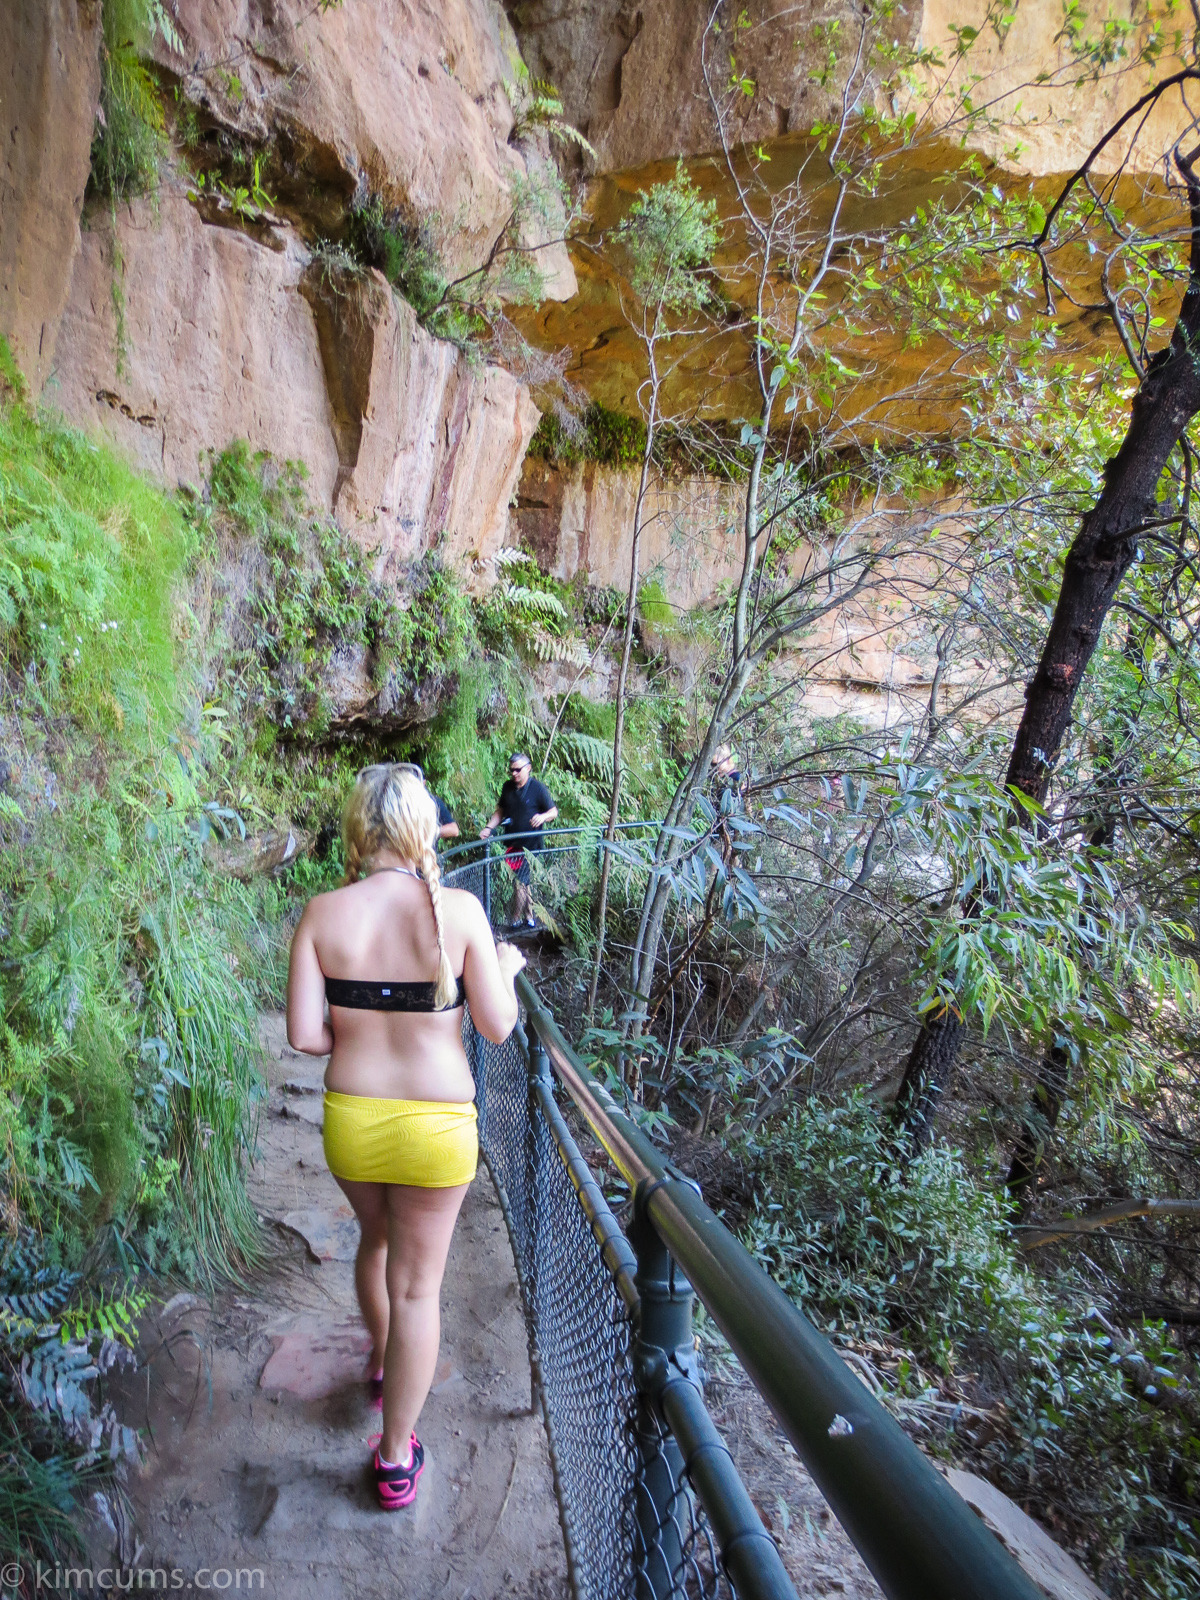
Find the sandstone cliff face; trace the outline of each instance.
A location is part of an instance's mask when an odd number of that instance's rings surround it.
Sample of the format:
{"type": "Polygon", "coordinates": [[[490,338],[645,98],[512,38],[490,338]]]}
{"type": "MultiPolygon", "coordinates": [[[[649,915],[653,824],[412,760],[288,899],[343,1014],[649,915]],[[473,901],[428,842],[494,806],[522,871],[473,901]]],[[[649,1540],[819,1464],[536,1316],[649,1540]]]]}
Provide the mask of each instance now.
{"type": "MultiPolygon", "coordinates": [[[[378,194],[386,207],[427,223],[452,275],[479,267],[510,219],[515,185],[527,184],[548,158],[531,138],[517,139],[506,87],[518,74],[518,50],[501,8],[487,0],[348,0],[327,12],[299,0],[180,0],[172,7],[184,52],[157,42],[158,67],[221,136],[264,153],[280,189],[277,213],[254,227],[239,226],[230,209],[198,200],[181,161],[158,199],[120,208],[114,232],[106,207],[93,209],[68,288],[72,248],[16,220],[36,280],[53,254],[62,284],[18,320],[6,310],[1,327],[48,327],[34,389],[51,373],[45,399],[81,427],[101,429],[139,463],[171,482],[199,483],[206,455],[237,438],[308,468],[311,495],[391,568],[419,555],[444,534],[447,554],[474,582],[491,576],[485,561],[506,539],[508,503],[537,414],[525,386],[496,366],[473,365],[455,348],[424,333],[410,308],[374,273],[330,275],[312,263],[310,244],[342,223],[352,198],[378,194]],[[59,311],[63,318],[53,373],[48,359],[59,311]]],[[[83,163],[62,210],[76,236],[97,85],[83,96],[77,71],[74,135],[83,163]]],[[[549,294],[574,294],[576,281],[561,243],[536,250],[549,294]]],[[[52,95],[25,81],[26,121],[68,120],[52,95]]],[[[42,33],[59,50],[63,22],[51,17],[42,33]]]]}
{"type": "MultiPolygon", "coordinates": [[[[601,174],[643,169],[655,162],[710,153],[720,146],[704,77],[702,45],[712,5],[691,0],[595,0],[571,7],[556,0],[509,0],[508,13],[531,71],[557,84],[568,116],[584,130],[596,151],[594,170],[601,174]]],[[[1037,176],[1070,171],[1142,85],[1108,79],[1101,88],[1074,67],[1061,6],[1040,0],[1019,7],[1006,30],[986,0],[901,0],[888,21],[889,38],[939,55],[945,65],[928,69],[915,106],[936,128],[953,114],[954,90],[972,86],[975,101],[990,106],[992,125],[973,128],[967,142],[1017,172],[1037,176]],[[977,34],[968,53],[959,59],[953,28],[977,34]]],[[[755,85],[738,112],[737,136],[754,145],[804,135],[836,105],[837,83],[827,90],[815,83],[815,70],[826,47],[814,34],[818,25],[840,27],[843,56],[851,55],[861,11],[848,4],[805,0],[750,0],[734,8],[743,25],[713,42],[710,53],[715,87],[724,89],[732,53],[740,76],[755,85]]],[[[1138,0],[1085,0],[1078,20],[1094,35],[1107,23],[1131,27],[1135,41],[1152,26],[1138,0]]],[[[1179,113],[1165,105],[1143,130],[1141,170],[1150,170],[1179,113]]],[[[1128,147],[1116,143],[1101,159],[1098,170],[1113,171],[1128,147]]]]}
{"type": "MultiPolygon", "coordinates": [[[[36,391],[82,426],[99,429],[168,482],[200,482],[206,453],[242,436],[255,448],[306,462],[311,494],[394,570],[444,535],[448,559],[476,585],[491,581],[490,554],[521,537],[557,575],[625,587],[634,489],[632,475],[594,467],[562,471],[528,462],[511,524],[509,506],[537,413],[525,386],[499,367],[473,366],[453,347],[431,338],[377,274],[329,273],[312,255],[313,240],[336,231],[353,199],[369,195],[428,226],[453,274],[485,261],[511,211],[513,188],[544,171],[546,146],[517,131],[506,85],[518,75],[517,40],[497,0],[347,0],[325,12],[308,0],[171,0],[184,49],[156,48],[174,114],[193,109],[207,134],[265,155],[279,214],[249,232],[220,208],[189,201],[182,154],[158,201],[122,208],[114,229],[105,207],[90,217],[77,253],[77,226],[97,91],[98,0],[11,0],[0,22],[6,139],[0,172],[0,318],[36,391]]],[[[666,174],[675,155],[710,152],[716,140],[701,73],[700,42],[708,8],[685,0],[596,0],[573,6],[526,0],[507,7],[532,71],[561,87],[568,118],[584,127],[598,150],[588,206],[599,225],[619,215],[633,190],[666,174]]],[[[1026,127],[1019,157],[1011,149],[1020,84],[1064,65],[1058,6],[1039,0],[1001,37],[985,28],[985,1],[909,0],[895,12],[896,37],[944,49],[952,23],[982,27],[973,62],[1011,126],[991,131],[980,147],[1035,175],[1068,167],[1113,112],[1112,95],[1073,90],[1049,135],[1026,127]]],[[[828,108],[812,81],[811,26],[828,15],[811,0],[748,0],[738,68],[755,81],[741,113],[740,136],[768,145],[778,182],[796,170],[811,122],[828,108]]],[[[572,376],[594,395],[633,411],[642,365],[607,278],[589,261],[576,277],[562,246],[539,251],[550,301],[523,323],[544,347],[573,352],[572,376]]],[[[680,610],[710,602],[736,569],[735,513],[726,485],[700,479],[656,483],[647,512],[643,566],[680,610]]],[[[825,639],[832,681],[924,681],[926,647],[883,657],[870,643],[883,625],[866,613],[840,645],[825,639]]],[[[754,414],[743,345],[734,340],[685,372],[700,409],[735,417],[754,414]]],[[[720,167],[700,160],[697,179],[722,203],[720,167]]],[[[925,179],[918,171],[896,203],[908,205],[925,179]]]]}
{"type": "MultiPolygon", "coordinates": [[[[501,7],[490,0],[349,0],[323,13],[309,0],[179,0],[175,10],[186,51],[179,56],[160,43],[159,60],[179,81],[182,94],[216,123],[255,143],[276,145],[285,176],[285,197],[305,211],[327,198],[342,203],[354,194],[377,193],[386,207],[427,221],[452,277],[480,265],[512,212],[514,185],[544,160],[527,141],[511,142],[515,121],[506,89],[517,77],[520,51],[501,7]]],[[[574,286],[564,248],[547,247],[540,263],[553,295],[570,295],[574,286]]]]}
{"type": "Polygon", "coordinates": [[[59,361],[45,398],[77,425],[104,432],[127,454],[171,483],[201,483],[207,453],[240,438],[283,459],[299,459],[309,469],[309,495],[380,556],[381,569],[417,557],[444,533],[454,563],[471,574],[505,541],[509,499],[538,414],[524,386],[498,367],[473,368],[455,348],[428,335],[378,274],[327,283],[291,229],[277,230],[273,248],[236,229],[207,224],[182,192],[166,191],[155,204],[139,201],[118,213],[116,251],[107,212],[94,214],[84,235],[59,338],[59,361]],[[114,280],[123,306],[123,330],[118,327],[114,280]]]}
{"type": "Polygon", "coordinates": [[[38,394],[52,363],[59,320],[67,294],[73,260],[79,241],[79,216],[89,172],[89,155],[99,91],[100,0],[8,0],[0,10],[0,327],[31,390],[38,394]]]}
{"type": "MultiPolygon", "coordinates": [[[[860,537],[891,539],[897,550],[862,594],[821,618],[783,653],[774,668],[814,719],[849,714],[869,729],[909,721],[926,703],[938,663],[935,630],[928,618],[928,596],[944,576],[917,531],[908,538],[885,518],[878,528],[865,521],[860,537]]],[[[658,583],[679,620],[674,627],[641,626],[644,643],[674,669],[687,691],[716,647],[711,629],[692,627],[684,612],[713,606],[736,584],[741,560],[742,486],[720,478],[655,476],[646,495],[640,565],[643,583],[658,583]]],[[[561,466],[531,456],[523,466],[510,528],[547,571],[567,582],[581,574],[589,584],[628,588],[629,549],[639,472],[589,463],[561,466]]],[[[1002,715],[1019,705],[1017,695],[991,682],[988,665],[964,647],[941,671],[942,696],[956,700],[966,684],[978,695],[975,715],[1002,715]]],[[[579,691],[603,699],[613,692],[611,663],[600,661],[579,680],[579,691]]],[[[541,692],[548,696],[569,692],[577,672],[551,663],[541,671],[541,692]]],[[[793,572],[799,580],[821,554],[804,545],[792,557],[793,572]]],[[[952,544],[954,536],[943,533],[943,547],[952,544]]]]}
{"type": "MultiPolygon", "coordinates": [[[[629,553],[639,476],[637,471],[584,463],[563,468],[545,460],[529,458],[522,471],[511,526],[545,570],[567,582],[581,574],[589,584],[626,590],[629,582],[629,553]]],[[[712,602],[722,585],[737,578],[741,557],[737,523],[740,497],[736,486],[707,477],[656,477],[649,484],[644,506],[640,562],[642,579],[659,583],[672,605],[681,611],[712,602]]]]}
{"type": "MultiPolygon", "coordinates": [[[[908,97],[880,97],[879,113],[915,112],[920,136],[912,147],[885,160],[878,190],[845,197],[835,253],[878,251],[879,230],[898,226],[940,192],[942,177],[962,161],[962,148],[978,151],[1015,177],[1050,183],[1070,172],[1147,83],[1144,72],[1106,73],[1098,84],[1073,51],[1058,0],[1033,0],[1017,8],[1008,29],[984,0],[905,0],[889,19],[888,37],[937,57],[908,97]],[[989,114],[968,126],[958,121],[966,94],[989,114]],[[957,54],[954,29],[977,33],[966,55],[957,54]]],[[[632,0],[595,0],[569,7],[546,0],[515,0],[508,9],[530,67],[561,86],[567,113],[589,133],[597,159],[584,163],[589,230],[600,235],[620,221],[635,193],[667,178],[677,157],[690,158],[689,175],[730,226],[715,266],[730,302],[750,308],[754,290],[737,237],[739,211],[705,81],[702,42],[712,6],[674,0],[636,6],[632,0]]],[[[745,22],[709,44],[710,77],[719,99],[728,85],[731,53],[750,93],[735,95],[727,133],[764,151],[757,173],[765,190],[783,194],[795,180],[809,210],[799,231],[820,238],[838,190],[811,131],[818,120],[836,115],[837,73],[830,88],[814,82],[825,47],[815,33],[819,25],[840,25],[842,61],[851,57],[861,22],[852,7],[806,0],[751,0],[725,11],[745,22]]],[[[836,270],[826,285],[825,317],[814,317],[813,342],[863,377],[839,396],[844,444],[942,434],[957,423],[961,390],[945,376],[954,356],[934,340],[918,350],[882,317],[856,338],[831,311],[843,289],[836,270]]],[[[571,350],[570,375],[590,396],[619,411],[634,411],[646,370],[641,344],[622,313],[618,267],[601,252],[589,248],[575,254],[579,291],[572,299],[518,314],[519,325],[539,348],[571,350]]],[[[672,368],[667,409],[733,420],[756,416],[759,403],[749,340],[743,330],[708,330],[672,368]]],[[[1161,181],[1161,157],[1186,122],[1178,99],[1169,98],[1104,148],[1095,170],[1110,173],[1128,158],[1133,178],[1121,191],[1121,204],[1137,208],[1161,181]]],[[[1058,295],[1054,331],[1067,358],[1085,359],[1112,334],[1081,306],[1098,301],[1099,285],[1089,278],[1076,297],[1058,295]]],[[[1076,20],[1087,35],[1129,26],[1131,51],[1152,25],[1133,0],[1083,0],[1076,20]]]]}

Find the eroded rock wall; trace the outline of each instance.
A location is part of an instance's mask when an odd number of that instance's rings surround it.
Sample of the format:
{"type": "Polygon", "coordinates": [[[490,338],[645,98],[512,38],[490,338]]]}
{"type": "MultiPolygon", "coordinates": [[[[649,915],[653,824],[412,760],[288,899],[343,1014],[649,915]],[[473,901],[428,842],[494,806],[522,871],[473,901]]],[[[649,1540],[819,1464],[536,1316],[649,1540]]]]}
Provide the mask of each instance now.
{"type": "Polygon", "coordinates": [[[0,328],[31,391],[38,394],[50,368],[79,238],[79,218],[89,171],[89,157],[100,86],[100,0],[6,0],[0,8],[0,328]]]}
{"type": "MultiPolygon", "coordinates": [[[[867,727],[889,727],[921,715],[937,674],[943,706],[970,692],[976,716],[1004,716],[1019,707],[1019,698],[983,658],[969,629],[958,630],[955,654],[939,666],[935,594],[954,579],[955,564],[971,519],[946,508],[936,544],[919,511],[879,509],[848,515],[851,544],[875,550],[879,567],[860,591],[801,632],[773,665],[814,719],[849,714],[867,727]]],[[[687,613],[714,608],[740,577],[743,485],[710,476],[654,475],[645,498],[640,569],[643,584],[656,584],[676,616],[675,626],[643,624],[645,642],[674,668],[688,690],[717,646],[713,630],[694,627],[687,613]]],[[[521,473],[510,529],[547,572],[567,582],[581,575],[588,583],[626,590],[638,471],[589,462],[564,465],[530,456],[521,473]]],[[[789,557],[792,576],[799,583],[828,567],[830,551],[803,543],[789,557]]],[[[579,682],[581,691],[602,699],[612,692],[611,672],[598,663],[579,682]]],[[[542,674],[546,695],[568,692],[576,672],[551,663],[542,674]]],[[[830,586],[818,580],[811,601],[819,608],[830,586]]]]}
{"type": "Polygon", "coordinates": [[[526,388],[501,368],[472,365],[455,347],[428,335],[377,272],[329,281],[291,229],[276,229],[269,245],[237,229],[208,224],[181,190],[167,190],[153,203],[144,199],[118,211],[115,239],[107,210],[92,213],[77,262],[60,334],[58,364],[45,398],[77,426],[104,433],[126,454],[170,483],[200,484],[206,474],[205,455],[239,437],[281,459],[300,459],[308,469],[308,495],[380,557],[381,570],[414,559],[444,534],[453,562],[469,576],[505,541],[509,498],[538,415],[526,388]]]}
{"type": "MultiPolygon", "coordinates": [[[[1016,172],[1037,176],[1069,171],[1145,84],[1110,74],[1099,84],[1074,53],[1058,0],[1027,0],[1006,21],[988,0],[900,0],[887,20],[888,41],[920,48],[932,58],[913,106],[935,129],[959,114],[957,94],[966,90],[990,115],[963,129],[968,148],[978,148],[1016,172]],[[957,43],[974,36],[964,55],[957,43]]],[[[568,117],[585,131],[597,154],[591,166],[599,174],[633,171],[664,160],[708,154],[720,147],[705,76],[703,43],[712,5],[691,0],[599,0],[569,6],[558,0],[509,0],[507,8],[529,68],[560,88],[568,117]]],[[[747,0],[726,10],[726,31],[708,43],[709,78],[718,96],[724,93],[735,61],[736,77],[752,87],[737,106],[731,130],[735,140],[758,145],[803,136],[837,107],[844,64],[824,86],[818,80],[831,35],[816,30],[836,27],[842,63],[853,60],[862,10],[840,0],[747,0]]],[[[1157,25],[1137,0],[1084,0],[1072,19],[1085,36],[1129,29],[1131,47],[1157,25]]],[[[1182,126],[1178,105],[1167,102],[1141,130],[1142,170],[1151,170],[1173,127],[1182,126]]],[[[1113,171],[1129,148],[1118,141],[1102,154],[1097,170],[1113,171]]],[[[1169,71],[1169,50],[1159,69],[1169,71]]],[[[897,103],[878,108],[894,114],[897,103]]]]}
{"type": "MultiPolygon", "coordinates": [[[[314,261],[313,245],[344,226],[348,206],[369,196],[427,228],[452,275],[473,270],[485,260],[512,214],[515,189],[545,175],[546,140],[517,135],[508,93],[520,67],[516,44],[501,8],[490,0],[349,0],[325,12],[305,0],[178,0],[171,8],[182,48],[157,40],[156,64],[174,93],[176,147],[159,196],[119,207],[91,206],[78,254],[75,249],[98,86],[96,27],[85,37],[76,0],[51,0],[46,13],[22,0],[13,14],[31,13],[27,35],[9,52],[20,68],[18,158],[8,158],[22,206],[5,208],[2,237],[20,237],[18,295],[6,287],[0,324],[32,358],[31,386],[73,423],[105,433],[128,455],[172,484],[201,482],[207,456],[237,438],[308,468],[310,497],[379,556],[381,570],[405,563],[444,537],[448,556],[472,582],[491,578],[486,562],[507,537],[508,502],[538,414],[524,385],[501,368],[470,361],[455,347],[430,336],[377,272],[330,272],[314,261]],[[255,153],[280,182],[274,211],[254,205],[242,216],[191,172],[181,132],[189,105],[223,148],[255,153]],[[40,211],[38,172],[57,203],[40,211]]],[[[561,242],[536,249],[548,294],[574,294],[575,279],[561,242]]],[[[542,215],[541,234],[554,235],[553,216],[542,215]]]]}
{"type": "MultiPolygon", "coordinates": [[[[639,480],[638,472],[589,462],[564,467],[531,457],[522,470],[511,527],[547,572],[568,582],[581,574],[589,584],[627,590],[633,519],[639,480]]],[[[643,510],[640,569],[644,581],[659,583],[671,605],[682,611],[711,602],[722,585],[736,578],[741,560],[737,524],[739,496],[736,487],[712,477],[667,477],[656,474],[649,484],[643,510]]]]}
{"type": "MultiPolygon", "coordinates": [[[[185,49],[180,53],[159,42],[158,59],[179,81],[181,93],[210,119],[254,144],[269,144],[285,172],[285,197],[303,210],[370,194],[428,228],[452,277],[481,265],[513,210],[513,186],[544,167],[545,153],[516,133],[510,95],[520,67],[520,50],[501,6],[493,0],[349,0],[323,11],[309,0],[178,0],[174,9],[185,49]]],[[[553,296],[569,295],[575,288],[565,250],[560,244],[546,247],[539,262],[553,296]]]]}

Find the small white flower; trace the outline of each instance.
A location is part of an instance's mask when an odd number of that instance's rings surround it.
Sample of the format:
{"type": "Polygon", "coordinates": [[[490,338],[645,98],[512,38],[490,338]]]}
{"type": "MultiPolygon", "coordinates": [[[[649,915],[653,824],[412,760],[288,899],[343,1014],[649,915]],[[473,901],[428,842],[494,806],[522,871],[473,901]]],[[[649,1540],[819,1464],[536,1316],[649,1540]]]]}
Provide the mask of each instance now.
{"type": "Polygon", "coordinates": [[[77,647],[73,652],[73,655],[77,660],[80,656],[80,651],[77,647]]]}
{"type": "Polygon", "coordinates": [[[43,622],[39,625],[42,631],[46,631],[48,625],[43,622]]]}
{"type": "Polygon", "coordinates": [[[82,644],[82,638],[81,636],[77,634],[77,643],[82,644]]]}

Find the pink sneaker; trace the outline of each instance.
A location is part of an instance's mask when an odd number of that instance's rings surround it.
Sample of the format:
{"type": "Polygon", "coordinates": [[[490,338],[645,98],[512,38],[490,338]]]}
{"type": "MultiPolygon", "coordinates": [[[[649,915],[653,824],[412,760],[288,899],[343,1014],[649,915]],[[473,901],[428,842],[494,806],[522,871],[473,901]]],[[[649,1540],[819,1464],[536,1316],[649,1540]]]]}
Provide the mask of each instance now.
{"type": "Polygon", "coordinates": [[[381,1508],[388,1511],[400,1509],[411,1504],[416,1496],[418,1481],[424,1467],[424,1450],[414,1431],[410,1438],[411,1460],[407,1467],[382,1465],[377,1446],[382,1436],[374,1436],[370,1442],[376,1445],[373,1462],[377,1492],[381,1508]]]}

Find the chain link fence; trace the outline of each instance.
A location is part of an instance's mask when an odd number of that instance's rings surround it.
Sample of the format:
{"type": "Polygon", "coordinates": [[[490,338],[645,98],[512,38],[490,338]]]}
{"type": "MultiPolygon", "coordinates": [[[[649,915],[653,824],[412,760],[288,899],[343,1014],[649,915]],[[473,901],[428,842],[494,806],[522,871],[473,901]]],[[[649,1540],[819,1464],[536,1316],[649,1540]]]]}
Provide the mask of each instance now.
{"type": "MultiPolygon", "coordinates": [[[[595,1185],[589,1185],[591,1218],[576,1187],[587,1168],[562,1117],[535,1084],[526,1037],[520,1027],[499,1047],[475,1033],[467,1016],[463,1038],[476,1080],[481,1147],[504,1208],[521,1286],[535,1386],[543,1408],[574,1596],[581,1600],[732,1600],[733,1590],[719,1568],[707,1522],[688,1482],[678,1449],[649,1398],[639,1394],[635,1376],[632,1259],[614,1274],[596,1237],[620,1234],[595,1185]]],[[[497,903],[507,904],[509,874],[500,857],[456,867],[446,874],[446,884],[476,893],[498,924],[497,903]]]]}

